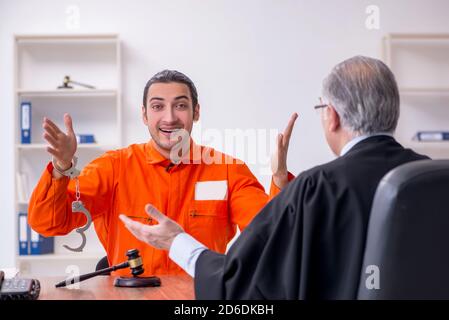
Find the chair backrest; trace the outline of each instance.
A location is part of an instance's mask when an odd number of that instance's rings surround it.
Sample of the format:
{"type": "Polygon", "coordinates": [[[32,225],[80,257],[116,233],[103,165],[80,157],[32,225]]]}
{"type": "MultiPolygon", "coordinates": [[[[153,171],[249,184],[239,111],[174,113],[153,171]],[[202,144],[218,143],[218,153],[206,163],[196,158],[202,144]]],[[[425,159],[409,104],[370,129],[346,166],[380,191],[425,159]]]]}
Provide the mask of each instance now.
{"type": "MultiPolygon", "coordinates": [[[[100,271],[98,270],[104,269],[109,267],[109,263],[107,257],[108,256],[104,256],[103,258],[99,260],[96,266],[96,270],[94,271],[100,271]]],[[[103,275],[110,275],[110,273],[106,274],[103,275]]]]}
{"type": "Polygon", "coordinates": [[[405,164],[390,171],[380,182],[375,195],[370,217],[363,263],[358,293],[358,299],[449,299],[449,160],[423,160],[405,164]]]}

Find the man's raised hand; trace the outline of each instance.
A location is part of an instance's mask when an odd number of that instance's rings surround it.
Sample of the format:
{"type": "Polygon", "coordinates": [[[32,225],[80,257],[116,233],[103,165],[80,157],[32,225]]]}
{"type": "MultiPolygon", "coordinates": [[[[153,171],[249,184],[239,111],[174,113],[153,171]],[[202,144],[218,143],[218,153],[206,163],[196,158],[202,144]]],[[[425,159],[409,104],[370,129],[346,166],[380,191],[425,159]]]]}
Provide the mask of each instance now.
{"type": "Polygon", "coordinates": [[[74,130],[73,129],[72,119],[69,114],[64,114],[64,122],[66,129],[65,133],[60,130],[57,125],[48,118],[44,118],[42,126],[44,130],[43,137],[49,144],[46,149],[54,158],[58,167],[63,170],[71,168],[71,163],[77,149],[77,142],[74,130]]]}

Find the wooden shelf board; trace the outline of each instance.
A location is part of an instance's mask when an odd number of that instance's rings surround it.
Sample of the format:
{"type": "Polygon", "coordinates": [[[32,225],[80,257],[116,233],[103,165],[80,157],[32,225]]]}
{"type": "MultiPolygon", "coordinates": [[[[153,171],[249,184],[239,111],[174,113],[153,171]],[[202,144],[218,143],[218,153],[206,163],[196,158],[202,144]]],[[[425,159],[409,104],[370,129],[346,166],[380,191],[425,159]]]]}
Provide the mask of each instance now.
{"type": "Polygon", "coordinates": [[[43,90],[36,90],[18,89],[17,94],[21,97],[78,97],[107,96],[114,97],[118,94],[118,90],[114,89],[65,89],[43,90]]]}
{"type": "MultiPolygon", "coordinates": [[[[78,144],[78,149],[101,149],[99,150],[108,149],[114,149],[117,147],[113,145],[99,144],[95,143],[91,144],[85,144],[78,144]]],[[[16,148],[20,150],[44,150],[48,146],[45,144],[18,144],[17,143],[16,148]]]]}
{"type": "Polygon", "coordinates": [[[440,34],[437,33],[427,34],[413,33],[415,34],[409,33],[411,34],[405,33],[391,33],[386,36],[387,39],[394,40],[448,40],[449,42],[449,34],[442,33],[440,34]]]}
{"type": "Polygon", "coordinates": [[[91,253],[69,254],[60,254],[56,253],[52,254],[32,255],[17,255],[17,259],[21,261],[38,261],[43,260],[41,261],[54,260],[52,261],[59,260],[63,261],[66,260],[100,260],[104,255],[105,257],[105,253],[98,252],[100,253],[91,253]]]}
{"type": "Polygon", "coordinates": [[[427,87],[429,88],[421,87],[402,87],[404,88],[399,88],[399,90],[400,94],[415,95],[413,94],[420,95],[433,94],[440,95],[444,95],[449,94],[449,87],[427,87]]]}
{"type": "Polygon", "coordinates": [[[108,43],[115,44],[118,40],[118,34],[64,34],[42,35],[36,34],[34,35],[31,34],[27,35],[15,35],[15,39],[18,45],[25,44],[54,44],[77,43],[91,43],[95,44],[104,43],[108,43]]]}

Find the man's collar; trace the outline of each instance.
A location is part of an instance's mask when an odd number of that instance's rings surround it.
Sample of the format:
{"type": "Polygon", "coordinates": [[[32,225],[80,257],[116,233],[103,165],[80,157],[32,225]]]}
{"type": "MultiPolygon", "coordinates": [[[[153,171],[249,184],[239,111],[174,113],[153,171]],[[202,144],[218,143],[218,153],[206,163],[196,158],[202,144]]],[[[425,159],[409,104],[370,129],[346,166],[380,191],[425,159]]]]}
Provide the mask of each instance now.
{"type": "Polygon", "coordinates": [[[151,139],[150,141],[145,144],[145,153],[147,161],[147,163],[152,164],[157,164],[163,162],[164,162],[168,159],[160,153],[156,148],[154,140],[151,139]]]}
{"type": "Polygon", "coordinates": [[[349,141],[342,149],[340,153],[340,156],[342,156],[349,152],[355,145],[362,141],[367,139],[368,138],[376,136],[388,136],[392,137],[394,136],[390,133],[382,132],[378,133],[374,133],[376,134],[358,136],[349,141]]]}
{"type": "MultiPolygon", "coordinates": [[[[168,159],[157,150],[156,144],[152,138],[150,141],[146,143],[144,148],[147,162],[149,164],[161,164],[163,165],[175,162],[170,159],[168,159]]],[[[192,138],[190,138],[190,148],[188,153],[184,154],[182,158],[177,163],[195,163],[201,160],[201,147],[194,142],[192,138]]]]}

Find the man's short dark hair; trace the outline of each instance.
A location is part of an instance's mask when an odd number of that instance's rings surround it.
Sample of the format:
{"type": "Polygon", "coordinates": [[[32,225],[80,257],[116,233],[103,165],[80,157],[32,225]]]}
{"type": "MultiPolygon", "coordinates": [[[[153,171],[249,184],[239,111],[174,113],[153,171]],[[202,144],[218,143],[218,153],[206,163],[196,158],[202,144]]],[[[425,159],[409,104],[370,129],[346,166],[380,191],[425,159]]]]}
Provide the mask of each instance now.
{"type": "Polygon", "coordinates": [[[157,73],[149,80],[145,86],[143,96],[143,106],[146,108],[147,97],[148,91],[151,85],[155,83],[172,83],[170,82],[182,83],[188,86],[192,100],[193,106],[194,108],[198,103],[198,96],[196,88],[192,80],[184,74],[178,71],[174,70],[164,70],[157,73]]]}

